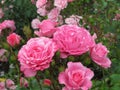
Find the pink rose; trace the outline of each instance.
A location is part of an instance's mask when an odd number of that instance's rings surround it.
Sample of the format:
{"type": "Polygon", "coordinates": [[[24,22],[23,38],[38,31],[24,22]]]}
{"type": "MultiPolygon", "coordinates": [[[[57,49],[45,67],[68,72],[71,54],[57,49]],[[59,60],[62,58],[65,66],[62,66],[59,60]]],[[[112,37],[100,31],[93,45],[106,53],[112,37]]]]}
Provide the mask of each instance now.
{"type": "Polygon", "coordinates": [[[90,55],[93,61],[99,65],[105,68],[107,68],[111,66],[111,62],[109,58],[107,56],[108,52],[109,52],[105,46],[100,43],[98,44],[96,44],[92,49],[91,47],[90,54],[90,55]]]}
{"type": "Polygon", "coordinates": [[[47,0],[37,0],[36,5],[37,8],[41,8],[43,6],[47,3],[47,0]]]}
{"type": "Polygon", "coordinates": [[[46,10],[46,6],[44,6],[42,7],[37,9],[37,13],[41,16],[46,16],[48,11],[46,10]]]}
{"type": "Polygon", "coordinates": [[[68,66],[67,70],[66,68],[65,71],[60,73],[58,79],[60,84],[64,84],[66,86],[61,90],[87,90],[91,88],[92,84],[91,80],[94,75],[93,71],[92,71],[88,68],[84,67],[80,62],[73,62],[75,63],[71,62],[68,62],[67,66],[68,66]]]}
{"type": "Polygon", "coordinates": [[[0,82],[0,90],[7,90],[5,86],[5,82],[0,82]]]}
{"type": "Polygon", "coordinates": [[[51,80],[48,79],[44,79],[43,84],[49,86],[51,85],[51,80]]]}
{"type": "Polygon", "coordinates": [[[39,28],[38,25],[40,24],[40,20],[37,18],[35,19],[33,19],[31,23],[32,28],[34,29],[38,29],[39,28]]]}
{"type": "Polygon", "coordinates": [[[39,31],[35,31],[35,34],[39,36],[44,36],[51,37],[56,30],[55,27],[57,24],[57,23],[52,21],[48,19],[47,20],[43,20],[39,25],[38,28],[39,26],[39,31]]]}
{"type": "Polygon", "coordinates": [[[60,13],[60,10],[57,8],[53,8],[48,14],[48,19],[49,19],[53,21],[58,21],[58,17],[60,13]]]}
{"type": "Polygon", "coordinates": [[[57,8],[62,9],[66,8],[68,3],[67,0],[54,0],[54,6],[59,7],[57,8]]]}
{"type": "Polygon", "coordinates": [[[52,57],[53,57],[57,49],[56,45],[55,44],[52,39],[50,39],[45,37],[42,37],[38,38],[32,38],[28,41],[26,45],[23,46],[20,50],[18,54],[18,59],[20,62],[21,67],[21,71],[24,72],[24,73],[26,77],[30,77],[35,76],[37,71],[39,70],[43,71],[45,69],[49,68],[50,64],[51,60],[52,62],[52,57]]]}
{"type": "Polygon", "coordinates": [[[28,87],[29,86],[28,82],[25,78],[21,77],[20,80],[20,86],[23,87],[28,87]]]}
{"type": "Polygon", "coordinates": [[[2,62],[6,62],[7,60],[7,56],[6,58],[5,53],[8,52],[4,49],[0,49],[0,61],[2,62]]]}
{"type": "Polygon", "coordinates": [[[11,90],[16,90],[16,88],[15,84],[11,79],[7,79],[6,82],[6,87],[10,89],[11,90]]]}
{"type": "Polygon", "coordinates": [[[70,17],[65,19],[65,23],[69,25],[79,25],[80,18],[81,19],[83,18],[81,16],[73,15],[71,16],[70,17]]]}
{"type": "Polygon", "coordinates": [[[59,49],[61,53],[61,57],[64,58],[65,58],[70,55],[80,55],[87,52],[88,50],[89,52],[89,48],[93,46],[95,44],[94,40],[88,31],[84,28],[73,25],[64,25],[62,26],[57,28],[57,30],[54,34],[54,37],[53,37],[58,46],[59,49]]]}
{"type": "Polygon", "coordinates": [[[7,40],[8,44],[12,46],[13,48],[16,44],[17,45],[20,43],[21,37],[15,33],[10,34],[8,37],[7,35],[7,40]]]}
{"type": "Polygon", "coordinates": [[[7,29],[8,28],[12,30],[13,31],[16,29],[15,24],[16,23],[12,20],[6,20],[1,23],[0,24],[0,33],[1,35],[1,31],[4,29],[7,29]]]}

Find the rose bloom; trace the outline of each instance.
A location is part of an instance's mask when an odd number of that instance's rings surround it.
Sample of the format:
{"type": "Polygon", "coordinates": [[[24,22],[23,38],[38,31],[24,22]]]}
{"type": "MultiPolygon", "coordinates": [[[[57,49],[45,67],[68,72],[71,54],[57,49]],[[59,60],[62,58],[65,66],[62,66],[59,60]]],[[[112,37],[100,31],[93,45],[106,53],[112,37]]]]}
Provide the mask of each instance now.
{"type": "Polygon", "coordinates": [[[39,28],[38,25],[40,24],[40,20],[37,18],[36,18],[32,20],[31,25],[33,29],[38,29],[39,28]]]}
{"type": "Polygon", "coordinates": [[[7,40],[8,44],[12,46],[13,48],[16,44],[17,45],[20,43],[21,37],[15,33],[10,34],[8,37],[7,35],[7,40]]]}
{"type": "Polygon", "coordinates": [[[48,79],[44,79],[43,84],[49,86],[50,86],[52,82],[50,82],[52,81],[48,79]]]}
{"type": "Polygon", "coordinates": [[[79,25],[80,18],[81,20],[82,18],[83,17],[76,15],[71,15],[70,17],[65,19],[65,23],[69,25],[79,25]]]}
{"type": "Polygon", "coordinates": [[[7,90],[5,86],[5,82],[0,82],[0,90],[7,90]]]}
{"type": "Polygon", "coordinates": [[[36,5],[37,8],[41,8],[43,6],[47,3],[47,0],[37,0],[36,5]]]}
{"type": "Polygon", "coordinates": [[[16,23],[12,20],[6,20],[1,23],[0,24],[0,33],[1,35],[1,31],[4,29],[7,29],[8,28],[12,30],[13,31],[16,29],[15,24],[16,23]]]}
{"type": "Polygon", "coordinates": [[[4,49],[0,49],[0,61],[3,62],[7,62],[7,58],[5,54],[5,53],[8,51],[4,49]]]}
{"type": "Polygon", "coordinates": [[[20,80],[20,86],[22,87],[26,87],[26,89],[29,85],[28,82],[25,78],[21,77],[20,80]]]}
{"type": "Polygon", "coordinates": [[[16,90],[16,86],[14,82],[10,79],[7,79],[6,82],[6,87],[10,89],[11,90],[16,90]]]}
{"type": "Polygon", "coordinates": [[[59,75],[58,79],[60,84],[64,84],[66,86],[61,90],[87,90],[91,88],[92,84],[91,80],[94,75],[93,71],[88,68],[84,67],[80,62],[68,62],[67,66],[69,66],[64,70],[66,71],[61,72],[59,75]]]}
{"type": "Polygon", "coordinates": [[[54,6],[59,7],[57,8],[62,9],[66,8],[68,3],[67,0],[54,0],[54,6]]]}
{"type": "Polygon", "coordinates": [[[111,62],[109,58],[107,56],[108,52],[109,52],[105,46],[103,45],[101,44],[103,43],[100,43],[96,44],[92,49],[91,47],[90,54],[90,55],[93,61],[99,65],[105,68],[107,68],[111,66],[111,62]]]}
{"type": "Polygon", "coordinates": [[[42,7],[37,9],[37,13],[41,16],[46,16],[48,11],[46,10],[46,6],[44,6],[42,7]]]}
{"type": "Polygon", "coordinates": [[[88,50],[89,52],[89,48],[93,46],[95,44],[94,40],[90,34],[85,28],[79,27],[75,25],[64,25],[62,26],[57,28],[57,30],[54,34],[54,38],[53,36],[55,42],[56,42],[61,53],[61,57],[64,58],[65,58],[70,55],[80,55],[87,52],[88,50]]]}
{"type": "Polygon", "coordinates": [[[48,19],[49,19],[53,21],[58,21],[58,17],[60,13],[60,10],[57,8],[53,8],[48,14],[48,19]]]}
{"type": "Polygon", "coordinates": [[[44,71],[42,70],[49,68],[50,64],[51,60],[52,62],[52,57],[53,57],[57,49],[56,44],[52,41],[54,40],[45,37],[41,37],[39,38],[32,38],[28,41],[26,45],[23,46],[20,50],[18,54],[18,59],[20,63],[21,67],[21,71],[24,72],[24,73],[26,77],[30,77],[35,76],[38,70],[44,71]]]}
{"type": "Polygon", "coordinates": [[[55,27],[57,24],[57,23],[52,21],[48,19],[47,20],[43,20],[39,25],[38,28],[39,26],[39,31],[35,31],[35,34],[39,36],[44,36],[51,37],[56,30],[55,27]]]}

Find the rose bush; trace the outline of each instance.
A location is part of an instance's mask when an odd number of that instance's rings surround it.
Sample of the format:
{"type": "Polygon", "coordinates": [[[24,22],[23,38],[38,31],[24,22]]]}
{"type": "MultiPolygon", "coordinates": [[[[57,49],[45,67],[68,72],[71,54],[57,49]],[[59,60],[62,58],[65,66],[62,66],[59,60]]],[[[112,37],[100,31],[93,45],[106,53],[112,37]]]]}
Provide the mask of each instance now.
{"type": "Polygon", "coordinates": [[[120,37],[111,32],[107,34],[108,30],[115,29],[114,32],[118,32],[119,35],[119,24],[117,24],[119,21],[119,14],[116,13],[120,12],[116,10],[118,5],[115,5],[115,3],[112,3],[113,7],[110,2],[119,2],[112,0],[107,1],[105,0],[96,1],[84,0],[2,0],[0,4],[0,23],[0,83],[0,90],[5,90],[9,89],[18,90],[71,90],[113,90],[114,87],[119,87],[119,75],[113,74],[113,72],[119,72],[119,64],[116,58],[117,54],[112,52],[119,52],[118,46],[116,41],[120,37]],[[108,5],[112,7],[109,10],[108,5]],[[114,12],[111,11],[114,7],[114,12]],[[113,66],[115,68],[109,68],[113,66]],[[116,81],[118,83],[115,85],[116,81]]]}

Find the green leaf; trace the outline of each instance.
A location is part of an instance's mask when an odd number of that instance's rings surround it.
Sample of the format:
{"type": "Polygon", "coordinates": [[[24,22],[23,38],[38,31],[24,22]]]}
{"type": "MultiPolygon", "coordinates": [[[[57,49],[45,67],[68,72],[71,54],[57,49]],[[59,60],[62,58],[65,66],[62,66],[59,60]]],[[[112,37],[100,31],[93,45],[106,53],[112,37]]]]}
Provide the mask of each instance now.
{"type": "Polygon", "coordinates": [[[116,84],[115,83],[120,85],[120,74],[113,74],[110,76],[112,84],[116,84]]]}

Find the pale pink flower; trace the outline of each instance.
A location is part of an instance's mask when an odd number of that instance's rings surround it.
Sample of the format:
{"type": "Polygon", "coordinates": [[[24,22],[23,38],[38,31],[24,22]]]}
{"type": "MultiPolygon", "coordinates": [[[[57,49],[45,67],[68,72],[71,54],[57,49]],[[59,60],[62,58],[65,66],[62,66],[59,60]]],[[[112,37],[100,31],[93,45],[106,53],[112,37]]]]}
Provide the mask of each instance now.
{"type": "Polygon", "coordinates": [[[42,70],[49,68],[50,64],[51,60],[52,62],[52,57],[53,57],[57,49],[56,44],[52,41],[54,40],[45,37],[41,37],[39,38],[32,38],[28,41],[26,45],[23,46],[20,50],[18,54],[18,59],[20,62],[21,67],[21,71],[25,73],[23,74],[27,77],[30,77],[35,76],[38,70],[44,71],[42,70]]]}
{"type": "Polygon", "coordinates": [[[37,0],[36,5],[37,8],[41,8],[43,6],[47,3],[47,0],[37,0]]]}
{"type": "Polygon", "coordinates": [[[25,78],[21,77],[20,80],[20,86],[22,87],[26,87],[26,89],[29,85],[28,82],[25,78]]]}
{"type": "Polygon", "coordinates": [[[31,0],[32,4],[35,4],[36,2],[36,0],[31,0]]]}
{"type": "Polygon", "coordinates": [[[4,25],[6,25],[6,28],[9,28],[14,31],[16,29],[15,24],[16,23],[12,20],[5,20],[5,21],[1,23],[4,25]]]}
{"type": "Polygon", "coordinates": [[[79,27],[75,25],[64,25],[62,26],[55,29],[57,29],[55,33],[54,32],[54,37],[53,37],[55,42],[56,42],[61,53],[61,57],[64,58],[65,58],[70,55],[80,55],[87,52],[88,50],[89,52],[89,49],[91,46],[92,48],[95,43],[94,40],[90,34],[85,28],[79,27]]]}
{"type": "Polygon", "coordinates": [[[15,24],[16,23],[12,20],[6,20],[1,23],[0,24],[0,33],[1,35],[1,31],[4,29],[7,29],[8,28],[12,30],[13,31],[16,29],[15,24]]]}
{"type": "Polygon", "coordinates": [[[109,58],[107,56],[108,52],[109,52],[105,46],[103,45],[101,44],[103,43],[100,43],[96,44],[92,49],[91,47],[90,54],[90,55],[93,61],[99,65],[105,68],[107,68],[111,66],[111,62],[109,58]]]}
{"type": "Polygon", "coordinates": [[[4,13],[1,7],[0,9],[0,20],[4,15],[4,13]]]}
{"type": "Polygon", "coordinates": [[[120,14],[116,14],[113,20],[120,20],[120,14]]]}
{"type": "Polygon", "coordinates": [[[79,25],[80,18],[81,19],[83,18],[81,16],[73,15],[71,16],[70,17],[65,19],[65,23],[69,25],[79,25]]]}
{"type": "Polygon", "coordinates": [[[62,25],[63,23],[63,19],[62,15],[59,15],[58,18],[58,22],[57,20],[58,24],[58,25],[62,25]]]}
{"type": "Polygon", "coordinates": [[[0,49],[0,61],[5,62],[7,61],[7,56],[6,58],[5,53],[8,52],[4,49],[0,49]]]}
{"type": "Polygon", "coordinates": [[[54,0],[54,6],[55,6],[60,9],[62,9],[66,8],[68,3],[67,0],[54,0]]]}
{"type": "Polygon", "coordinates": [[[39,25],[39,31],[35,31],[35,34],[39,36],[44,36],[51,37],[56,30],[55,27],[57,24],[57,23],[48,19],[47,20],[43,20],[39,25]]]}
{"type": "Polygon", "coordinates": [[[42,7],[37,9],[37,13],[41,16],[46,16],[48,12],[46,9],[46,6],[44,6],[42,7]]]}
{"type": "Polygon", "coordinates": [[[16,90],[16,86],[14,82],[10,79],[7,79],[6,82],[6,87],[10,89],[11,90],[16,90]]]}
{"type": "Polygon", "coordinates": [[[14,33],[10,34],[8,37],[7,35],[7,40],[8,44],[12,46],[13,48],[16,44],[17,46],[20,42],[21,38],[18,34],[14,33]]]}
{"type": "Polygon", "coordinates": [[[43,84],[49,86],[50,86],[52,82],[50,82],[52,81],[48,79],[44,79],[43,84]]]}
{"type": "Polygon", "coordinates": [[[5,82],[0,82],[0,90],[7,90],[5,86],[5,82]]]}
{"type": "Polygon", "coordinates": [[[53,21],[58,21],[58,17],[60,13],[60,9],[58,8],[53,8],[48,14],[48,19],[52,20],[53,21]]]}
{"type": "Polygon", "coordinates": [[[87,68],[84,66],[79,62],[68,62],[67,66],[69,66],[64,70],[66,71],[61,72],[59,75],[58,79],[60,84],[64,84],[66,86],[61,90],[87,90],[91,88],[92,84],[91,80],[94,75],[93,71],[88,68],[87,68]],[[85,88],[87,89],[82,89],[85,88]]]}
{"type": "Polygon", "coordinates": [[[3,56],[6,51],[5,49],[0,49],[0,57],[3,56]]]}
{"type": "Polygon", "coordinates": [[[31,25],[33,29],[38,29],[39,28],[38,25],[40,24],[40,20],[37,18],[36,18],[32,20],[31,25]]]}

